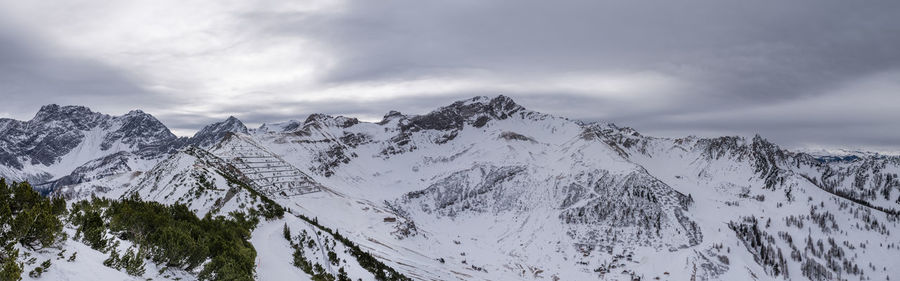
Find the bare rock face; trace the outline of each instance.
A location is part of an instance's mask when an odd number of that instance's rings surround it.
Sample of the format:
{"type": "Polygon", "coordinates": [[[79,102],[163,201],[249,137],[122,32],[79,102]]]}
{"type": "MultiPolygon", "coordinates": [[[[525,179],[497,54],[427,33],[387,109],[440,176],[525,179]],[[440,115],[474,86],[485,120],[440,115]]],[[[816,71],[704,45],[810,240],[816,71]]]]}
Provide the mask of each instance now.
{"type": "Polygon", "coordinates": [[[208,147],[218,142],[224,138],[227,133],[239,133],[246,134],[250,132],[245,125],[239,120],[233,116],[229,116],[226,120],[208,125],[203,128],[194,135],[189,141],[190,144],[201,147],[208,147]]]}
{"type": "Polygon", "coordinates": [[[30,121],[0,119],[0,135],[4,136],[0,142],[0,176],[16,180],[29,180],[48,191],[56,187],[100,178],[119,172],[130,171],[129,159],[155,162],[188,145],[208,146],[220,141],[228,132],[248,133],[247,128],[235,117],[205,127],[192,138],[178,138],[157,119],[151,115],[136,109],[121,116],[112,116],[95,112],[84,106],[62,106],[51,104],[42,107],[30,121]],[[27,170],[45,170],[53,171],[31,175],[27,170]],[[26,170],[27,166],[37,167],[26,170]]]}
{"type": "Polygon", "coordinates": [[[136,110],[122,116],[111,116],[94,112],[86,107],[78,106],[60,106],[52,104],[41,108],[34,118],[28,121],[5,119],[1,122],[0,132],[4,137],[0,144],[0,164],[17,169],[22,169],[26,165],[52,166],[58,163],[62,157],[68,154],[81,145],[89,136],[92,140],[88,147],[80,147],[81,150],[96,151],[97,157],[122,151],[132,152],[145,157],[155,157],[170,152],[170,144],[177,139],[164,125],[151,115],[136,110]]]}
{"type": "Polygon", "coordinates": [[[417,149],[416,143],[410,138],[413,133],[424,131],[431,131],[430,141],[440,144],[452,141],[466,125],[478,128],[485,126],[492,120],[503,120],[525,112],[525,108],[517,104],[510,98],[501,95],[494,98],[490,98],[482,96],[456,102],[448,106],[443,107],[424,115],[406,117],[395,111],[388,113],[380,124],[387,124],[389,120],[398,120],[397,124],[399,133],[391,139],[390,144],[380,152],[383,156],[399,154],[417,149]]]}
{"type": "Polygon", "coordinates": [[[485,97],[476,97],[469,100],[459,101],[424,115],[411,117],[408,122],[401,126],[403,131],[435,130],[444,131],[462,129],[463,125],[467,124],[477,127],[483,126],[492,119],[497,120],[502,120],[511,117],[512,115],[524,110],[524,107],[517,104],[511,99],[502,95],[492,99],[485,97]]]}
{"type": "Polygon", "coordinates": [[[558,211],[558,220],[568,227],[567,231],[574,243],[594,245],[598,247],[611,247],[618,243],[650,245],[667,249],[674,248],[684,248],[699,244],[703,237],[699,228],[686,214],[689,203],[688,197],[672,189],[653,177],[640,171],[622,175],[600,170],[572,175],[555,175],[553,180],[533,177],[526,166],[479,166],[454,173],[423,190],[408,193],[390,205],[404,209],[404,213],[422,212],[439,216],[456,217],[469,213],[527,213],[547,207],[558,211]]]}

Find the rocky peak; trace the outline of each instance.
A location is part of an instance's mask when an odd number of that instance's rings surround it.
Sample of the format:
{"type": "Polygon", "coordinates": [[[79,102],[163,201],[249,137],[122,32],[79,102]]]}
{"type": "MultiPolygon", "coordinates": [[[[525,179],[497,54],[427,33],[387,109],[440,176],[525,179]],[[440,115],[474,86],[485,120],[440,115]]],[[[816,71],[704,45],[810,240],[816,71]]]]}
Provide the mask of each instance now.
{"type": "Polygon", "coordinates": [[[40,126],[50,122],[60,122],[75,127],[72,129],[87,130],[94,126],[105,117],[109,119],[109,116],[91,111],[89,108],[82,106],[60,106],[56,104],[50,104],[41,107],[32,120],[27,122],[32,126],[40,126]]]}
{"type": "Polygon", "coordinates": [[[56,104],[43,105],[36,114],[34,119],[42,119],[54,117],[62,117],[59,115],[66,114],[84,115],[87,114],[96,114],[87,107],[81,106],[60,106],[56,104]]]}
{"type": "Polygon", "coordinates": [[[106,126],[116,126],[119,127],[106,136],[100,147],[104,150],[108,149],[114,142],[119,141],[134,146],[146,146],[152,144],[159,144],[165,141],[169,141],[177,138],[166,126],[153,116],[140,110],[133,110],[122,116],[115,117],[116,122],[111,122],[112,124],[106,124],[106,126]]]}
{"type": "Polygon", "coordinates": [[[202,147],[208,146],[214,144],[223,138],[228,133],[237,133],[248,134],[249,130],[240,120],[233,116],[229,116],[226,120],[208,125],[203,128],[199,131],[191,138],[190,143],[202,147]]]}
{"type": "Polygon", "coordinates": [[[392,110],[385,114],[384,117],[385,118],[397,117],[402,116],[402,113],[398,111],[392,110]]]}
{"type": "Polygon", "coordinates": [[[149,127],[154,128],[165,127],[160,121],[153,116],[140,110],[132,110],[124,115],[116,117],[116,119],[120,120],[123,124],[136,123],[149,127]]]}
{"type": "Polygon", "coordinates": [[[494,98],[490,98],[482,96],[476,97],[470,99],[458,101],[427,114],[411,118],[409,123],[405,124],[403,128],[405,130],[409,129],[416,130],[426,129],[437,130],[446,130],[461,129],[464,124],[470,124],[476,127],[481,127],[491,120],[502,120],[510,117],[517,113],[525,110],[525,108],[517,104],[508,97],[501,95],[494,98]]]}
{"type": "Polygon", "coordinates": [[[148,114],[139,109],[134,109],[136,110],[132,110],[125,114],[124,116],[141,115],[146,115],[148,114]]]}
{"type": "Polygon", "coordinates": [[[269,133],[277,133],[294,131],[295,130],[302,126],[303,122],[296,120],[291,120],[283,122],[269,123],[265,123],[255,130],[258,132],[269,133]]]}
{"type": "Polygon", "coordinates": [[[355,125],[359,123],[358,119],[354,118],[350,118],[342,116],[333,116],[319,113],[315,113],[310,115],[304,122],[304,127],[312,126],[325,127],[330,127],[334,126],[342,128],[347,128],[351,126],[355,125]]]}
{"type": "Polygon", "coordinates": [[[394,120],[400,119],[404,117],[405,117],[401,112],[393,110],[392,110],[385,114],[382,120],[376,124],[382,125],[386,124],[391,121],[394,120]]]}
{"type": "Polygon", "coordinates": [[[201,129],[195,136],[214,133],[224,132],[228,132],[247,133],[248,129],[240,120],[233,116],[229,116],[226,120],[208,125],[201,129]]]}
{"type": "Polygon", "coordinates": [[[141,156],[153,156],[154,151],[145,149],[149,147],[162,147],[176,138],[164,125],[151,115],[138,110],[133,111],[121,116],[112,116],[96,112],[84,106],[62,106],[55,104],[50,104],[41,107],[32,119],[28,121],[9,120],[0,123],[0,129],[6,137],[5,142],[1,145],[5,155],[0,155],[1,164],[19,169],[23,168],[23,159],[34,165],[42,164],[48,166],[56,164],[60,159],[82,143],[87,135],[103,138],[98,147],[84,147],[80,151],[95,149],[104,153],[112,153],[121,151],[136,152],[143,149],[149,153],[141,156]]]}
{"type": "Polygon", "coordinates": [[[442,109],[456,110],[465,115],[482,114],[486,114],[499,119],[504,119],[519,111],[526,109],[516,103],[510,98],[503,95],[498,96],[493,98],[482,96],[474,97],[470,99],[456,102],[442,109]]]}
{"type": "Polygon", "coordinates": [[[56,104],[50,104],[42,106],[41,107],[33,119],[42,120],[40,119],[45,119],[48,117],[56,115],[60,112],[62,107],[56,104]]]}
{"type": "Polygon", "coordinates": [[[501,119],[505,119],[506,117],[510,116],[515,113],[526,109],[520,105],[516,103],[510,98],[503,95],[500,95],[490,100],[487,109],[491,110],[492,115],[501,119]]]}

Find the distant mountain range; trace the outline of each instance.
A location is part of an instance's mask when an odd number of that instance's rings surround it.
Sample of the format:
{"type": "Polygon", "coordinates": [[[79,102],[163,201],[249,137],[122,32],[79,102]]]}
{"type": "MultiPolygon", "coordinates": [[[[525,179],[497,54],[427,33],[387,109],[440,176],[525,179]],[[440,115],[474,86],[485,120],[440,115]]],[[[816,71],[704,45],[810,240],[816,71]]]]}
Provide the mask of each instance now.
{"type": "MultiPolygon", "coordinates": [[[[136,110],[121,116],[104,115],[79,106],[45,105],[29,122],[0,118],[0,176],[12,181],[28,181],[45,194],[69,199],[138,197],[150,201],[185,204],[199,216],[258,208],[262,197],[289,210],[287,218],[261,222],[250,239],[258,254],[257,279],[314,278],[291,264],[290,244],[280,237],[282,225],[308,230],[318,247],[339,247],[336,266],[324,252],[306,251],[305,258],[327,265],[324,270],[336,276],[345,268],[352,281],[380,279],[349,246],[335,246],[345,238],[396,271],[417,280],[872,280],[900,278],[896,257],[900,256],[900,157],[869,153],[818,153],[785,150],[762,137],[668,138],[646,136],[633,129],[602,122],[588,123],[528,110],[505,96],[464,99],[419,116],[391,111],[375,124],[347,117],[314,114],[301,121],[268,123],[251,130],[235,117],[206,126],[191,137],[177,137],[152,115],[136,110]]],[[[196,272],[167,273],[163,264],[141,277],[110,275],[112,279],[198,279],[196,272]]],[[[62,262],[56,275],[74,280],[93,279],[88,272],[62,262]]],[[[84,260],[102,267],[102,260],[84,260]]]]}

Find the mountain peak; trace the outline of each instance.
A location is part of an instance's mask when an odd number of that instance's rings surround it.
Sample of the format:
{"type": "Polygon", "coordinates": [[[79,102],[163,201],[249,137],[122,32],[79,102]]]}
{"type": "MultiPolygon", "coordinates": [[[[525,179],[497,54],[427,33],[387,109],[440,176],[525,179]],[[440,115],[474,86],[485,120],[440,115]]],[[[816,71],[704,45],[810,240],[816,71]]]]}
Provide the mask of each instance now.
{"type": "Polygon", "coordinates": [[[140,144],[144,145],[157,144],[177,138],[166,126],[153,116],[140,110],[132,110],[124,115],[112,118],[118,121],[119,127],[113,131],[106,137],[100,147],[105,150],[110,148],[116,141],[120,140],[125,143],[130,144],[140,144]]]}
{"type": "Polygon", "coordinates": [[[230,116],[223,121],[213,123],[204,127],[191,138],[191,143],[198,146],[202,147],[214,144],[223,138],[228,133],[237,133],[248,134],[249,130],[240,120],[233,116],[230,116]]]}
{"type": "Polygon", "coordinates": [[[41,107],[38,112],[39,114],[43,112],[44,113],[64,112],[79,111],[85,111],[92,112],[90,108],[83,106],[75,105],[71,105],[61,106],[57,104],[48,104],[41,107]]]}
{"type": "Polygon", "coordinates": [[[217,122],[206,126],[195,134],[195,137],[199,135],[220,133],[221,132],[227,132],[248,133],[248,129],[239,119],[233,116],[230,116],[223,121],[217,122]]]}
{"type": "Polygon", "coordinates": [[[390,110],[386,115],[385,113],[384,118],[390,118],[400,116],[404,115],[401,112],[393,110],[390,110]]]}
{"type": "Polygon", "coordinates": [[[508,97],[503,95],[499,95],[493,98],[490,98],[486,96],[479,96],[469,99],[455,102],[449,106],[439,109],[439,110],[449,109],[458,110],[461,115],[478,115],[485,114],[498,119],[505,119],[517,112],[524,110],[526,109],[508,97]]]}
{"type": "Polygon", "coordinates": [[[126,115],[142,115],[146,114],[145,112],[139,109],[134,109],[136,110],[132,110],[125,114],[126,115]]]}
{"type": "Polygon", "coordinates": [[[61,107],[57,104],[49,104],[47,105],[41,106],[41,107],[38,112],[38,113],[43,112],[51,112],[58,111],[60,108],[61,107]]]}
{"type": "Polygon", "coordinates": [[[384,115],[382,120],[377,123],[377,124],[382,125],[386,124],[392,120],[398,119],[404,117],[404,116],[401,112],[393,110],[391,110],[386,114],[384,115]]]}
{"type": "Polygon", "coordinates": [[[484,126],[489,120],[502,120],[510,117],[517,113],[525,110],[525,108],[515,103],[511,98],[501,95],[493,98],[489,98],[485,96],[480,96],[465,100],[458,101],[448,106],[443,107],[424,115],[413,117],[406,127],[407,128],[443,130],[452,129],[458,129],[462,128],[463,124],[469,123],[476,127],[484,126]]]}
{"type": "Polygon", "coordinates": [[[155,128],[164,127],[166,126],[152,115],[141,110],[132,110],[127,113],[121,116],[115,117],[115,119],[123,120],[126,123],[146,123],[143,125],[147,125],[155,128]]]}
{"type": "Polygon", "coordinates": [[[263,123],[260,127],[255,130],[258,132],[272,133],[281,132],[287,132],[292,131],[302,126],[303,122],[293,119],[287,121],[281,122],[267,123],[263,123]]]}
{"type": "Polygon", "coordinates": [[[334,126],[342,128],[346,128],[355,125],[359,123],[358,119],[341,116],[333,116],[326,114],[319,113],[315,113],[308,116],[308,117],[304,122],[304,126],[323,126],[327,127],[334,126]]]}
{"type": "Polygon", "coordinates": [[[524,108],[516,103],[513,99],[504,95],[498,95],[498,96],[491,98],[487,96],[477,96],[467,100],[458,101],[450,105],[453,106],[466,106],[476,104],[481,104],[486,106],[502,108],[519,110],[524,108]]]}
{"type": "Polygon", "coordinates": [[[53,120],[68,120],[77,119],[100,114],[92,111],[88,107],[71,105],[67,106],[62,106],[55,104],[49,104],[41,107],[32,120],[32,121],[39,122],[53,120]]]}

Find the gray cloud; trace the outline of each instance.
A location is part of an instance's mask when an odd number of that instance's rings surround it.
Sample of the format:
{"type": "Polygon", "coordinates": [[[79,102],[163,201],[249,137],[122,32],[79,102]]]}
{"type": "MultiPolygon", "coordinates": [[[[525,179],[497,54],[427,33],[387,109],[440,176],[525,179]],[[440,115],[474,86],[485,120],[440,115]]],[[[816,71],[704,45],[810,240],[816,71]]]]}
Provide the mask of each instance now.
{"type": "MultiPolygon", "coordinates": [[[[234,114],[249,124],[294,119],[318,112],[376,119],[392,108],[416,115],[468,96],[506,94],[531,109],[578,119],[611,121],[653,134],[666,136],[740,134],[761,134],[787,146],[826,145],[900,150],[900,106],[900,85],[891,82],[900,78],[900,20],[900,2],[894,1],[589,1],[433,1],[351,1],[335,10],[303,9],[242,5],[234,9],[206,9],[195,3],[191,9],[216,12],[214,21],[175,21],[177,26],[201,26],[173,37],[150,41],[155,48],[136,50],[103,49],[108,53],[132,53],[151,58],[131,64],[120,61],[115,68],[94,59],[56,56],[52,36],[47,43],[8,29],[0,28],[0,47],[0,93],[13,109],[3,109],[18,117],[48,102],[86,104],[95,109],[123,112],[130,108],[144,108],[178,131],[187,132],[234,114]],[[268,80],[267,75],[288,72],[293,58],[299,68],[317,70],[302,78],[303,70],[268,80]],[[183,50],[221,50],[183,57],[183,50]],[[229,67],[240,71],[248,66],[262,71],[228,72],[229,67]],[[252,62],[277,63],[270,68],[252,62]]],[[[90,26],[117,27],[114,22],[90,26]]],[[[99,36],[109,40],[125,39],[99,36]]]]}
{"type": "Polygon", "coordinates": [[[423,5],[416,1],[381,1],[355,3],[342,13],[321,15],[263,14],[255,17],[267,19],[273,32],[295,34],[317,38],[337,49],[339,64],[328,76],[328,81],[339,82],[378,79],[397,79],[480,70],[515,74],[531,78],[562,72],[589,71],[660,71],[693,81],[707,83],[708,92],[752,100],[764,97],[776,100],[834,80],[895,67],[900,60],[900,54],[894,49],[900,41],[896,12],[900,11],[900,2],[882,2],[865,5],[836,1],[796,1],[792,2],[700,1],[661,2],[615,1],[567,1],[559,4],[542,1],[519,1],[514,5],[498,1],[456,1],[423,5]]]}
{"type": "Polygon", "coordinates": [[[30,119],[40,106],[52,103],[84,105],[109,112],[124,113],[137,105],[152,106],[165,102],[158,97],[140,88],[133,77],[129,77],[126,72],[91,60],[63,55],[48,42],[43,42],[21,31],[0,27],[0,66],[0,93],[3,105],[0,111],[6,115],[23,119],[30,119]]]}
{"type": "MultiPolygon", "coordinates": [[[[841,1],[581,1],[550,2],[544,1],[519,1],[514,4],[497,1],[460,1],[420,4],[416,1],[355,2],[346,12],[325,15],[267,14],[253,16],[265,19],[271,33],[315,37],[337,50],[338,63],[325,77],[330,84],[364,81],[420,79],[424,77],[489,74],[500,73],[524,81],[540,80],[561,73],[578,72],[623,73],[651,71],[672,77],[689,85],[686,89],[672,89],[658,95],[678,98],[664,107],[648,107],[638,102],[623,102],[593,95],[589,92],[506,92],[526,104],[532,101],[554,113],[592,120],[611,120],[662,133],[689,134],[697,132],[750,134],[766,132],[787,143],[829,143],[843,145],[888,144],[897,138],[868,137],[884,133],[866,131],[875,122],[881,122],[881,129],[900,129],[892,119],[872,120],[865,108],[851,107],[859,111],[827,124],[818,121],[821,114],[807,114],[800,103],[794,116],[781,116],[784,120],[773,120],[756,116],[734,116],[730,111],[751,107],[762,107],[831,94],[835,87],[900,68],[900,22],[896,19],[900,9],[900,1],[879,1],[862,3],[841,1]],[[706,113],[704,119],[680,122],[670,119],[670,115],[706,113]],[[858,129],[855,137],[839,133],[852,127],[858,129]],[[781,132],[817,132],[793,135],[781,132]],[[716,120],[732,120],[727,125],[716,120]]],[[[855,103],[852,93],[843,93],[847,103],[855,103]]]]}

